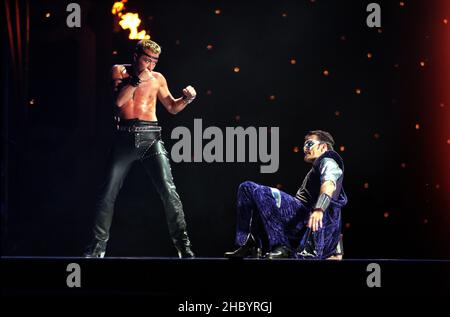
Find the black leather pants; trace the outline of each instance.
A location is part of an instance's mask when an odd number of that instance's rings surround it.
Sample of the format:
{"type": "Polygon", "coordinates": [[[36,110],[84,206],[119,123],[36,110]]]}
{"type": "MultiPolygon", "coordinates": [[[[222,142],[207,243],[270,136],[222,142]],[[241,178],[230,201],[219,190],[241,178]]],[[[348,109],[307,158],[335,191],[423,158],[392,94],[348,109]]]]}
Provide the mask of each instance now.
{"type": "Polygon", "coordinates": [[[182,252],[191,245],[186,230],[186,224],[182,204],[172,177],[169,156],[164,146],[157,122],[137,120],[125,120],[120,122],[121,129],[137,127],[153,127],[155,131],[147,132],[117,131],[112,150],[110,154],[106,177],[101,194],[97,202],[95,223],[93,228],[94,242],[101,242],[105,244],[109,237],[109,233],[113,216],[115,201],[126,177],[133,163],[138,162],[142,165],[158,192],[163,204],[171,237],[177,249],[182,252]]]}

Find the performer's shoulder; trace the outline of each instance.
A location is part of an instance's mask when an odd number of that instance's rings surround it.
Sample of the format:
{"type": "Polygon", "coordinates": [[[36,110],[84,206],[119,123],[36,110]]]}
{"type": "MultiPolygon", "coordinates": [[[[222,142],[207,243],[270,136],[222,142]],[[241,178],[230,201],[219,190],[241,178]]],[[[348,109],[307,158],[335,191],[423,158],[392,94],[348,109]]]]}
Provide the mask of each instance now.
{"type": "Polygon", "coordinates": [[[333,150],[329,151],[327,151],[324,156],[324,158],[329,158],[333,160],[342,170],[344,166],[344,162],[343,159],[338,153],[333,150]]]}
{"type": "Polygon", "coordinates": [[[321,167],[327,162],[333,162],[337,164],[338,166],[342,168],[343,164],[343,160],[341,156],[336,152],[332,150],[328,151],[327,151],[322,155],[314,162],[314,166],[317,167],[321,167]]]}
{"type": "Polygon", "coordinates": [[[152,71],[152,75],[161,83],[165,83],[166,81],[165,77],[163,76],[164,75],[158,72],[152,71]]]}
{"type": "Polygon", "coordinates": [[[336,161],[343,161],[342,157],[335,151],[334,150],[330,150],[326,152],[325,153],[324,158],[326,157],[334,159],[336,161]]]}
{"type": "Polygon", "coordinates": [[[331,157],[324,157],[320,162],[320,167],[322,168],[326,166],[333,167],[333,168],[338,167],[339,167],[339,165],[335,159],[331,157]]]}

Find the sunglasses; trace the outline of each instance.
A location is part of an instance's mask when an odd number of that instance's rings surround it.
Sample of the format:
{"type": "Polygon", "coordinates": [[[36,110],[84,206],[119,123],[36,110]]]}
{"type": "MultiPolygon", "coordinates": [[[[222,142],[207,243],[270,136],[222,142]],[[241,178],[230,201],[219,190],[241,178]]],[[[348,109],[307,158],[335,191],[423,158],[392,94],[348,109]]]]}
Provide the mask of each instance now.
{"type": "Polygon", "coordinates": [[[320,144],[321,142],[321,141],[310,139],[309,139],[305,141],[304,146],[303,148],[304,152],[309,151],[317,144],[320,144]]]}

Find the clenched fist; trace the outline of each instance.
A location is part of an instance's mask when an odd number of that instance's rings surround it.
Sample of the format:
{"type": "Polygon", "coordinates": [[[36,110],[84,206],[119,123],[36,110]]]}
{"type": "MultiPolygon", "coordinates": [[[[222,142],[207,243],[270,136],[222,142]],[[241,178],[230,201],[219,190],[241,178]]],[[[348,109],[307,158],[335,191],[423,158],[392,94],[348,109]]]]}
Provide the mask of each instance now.
{"type": "Polygon", "coordinates": [[[138,76],[141,81],[145,81],[149,80],[152,76],[150,70],[149,71],[146,67],[139,75],[140,76],[138,76]]]}
{"type": "Polygon", "coordinates": [[[187,100],[191,100],[195,99],[196,95],[196,93],[195,89],[191,86],[190,85],[183,89],[183,93],[187,100]]]}

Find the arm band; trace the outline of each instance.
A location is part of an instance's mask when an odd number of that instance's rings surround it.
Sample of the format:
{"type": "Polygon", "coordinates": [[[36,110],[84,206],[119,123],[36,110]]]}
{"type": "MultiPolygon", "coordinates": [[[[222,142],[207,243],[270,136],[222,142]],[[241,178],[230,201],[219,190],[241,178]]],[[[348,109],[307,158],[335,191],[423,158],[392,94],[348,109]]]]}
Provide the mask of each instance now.
{"type": "Polygon", "coordinates": [[[324,212],[329,206],[331,201],[331,197],[328,195],[324,193],[321,193],[319,196],[317,201],[314,207],[314,209],[320,209],[324,212]]]}
{"type": "Polygon", "coordinates": [[[183,97],[183,101],[186,105],[192,102],[195,98],[196,97],[191,98],[183,97]]]}

